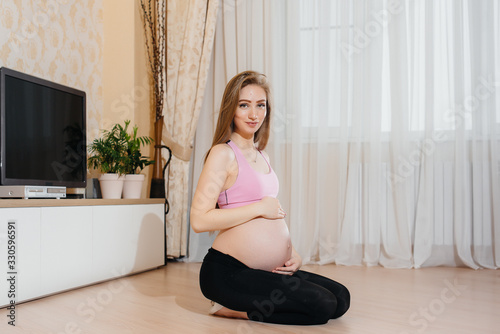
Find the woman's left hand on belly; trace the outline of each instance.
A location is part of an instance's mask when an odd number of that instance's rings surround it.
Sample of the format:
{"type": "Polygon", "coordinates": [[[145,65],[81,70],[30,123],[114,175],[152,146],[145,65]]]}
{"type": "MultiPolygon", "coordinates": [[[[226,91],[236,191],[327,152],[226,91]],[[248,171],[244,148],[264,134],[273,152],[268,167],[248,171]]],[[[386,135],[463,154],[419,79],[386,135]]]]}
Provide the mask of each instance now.
{"type": "Polygon", "coordinates": [[[296,249],[292,249],[292,251],[291,258],[285,263],[283,267],[278,267],[276,268],[271,272],[286,275],[292,275],[297,271],[299,270],[302,264],[302,260],[300,256],[295,250],[296,249]]]}

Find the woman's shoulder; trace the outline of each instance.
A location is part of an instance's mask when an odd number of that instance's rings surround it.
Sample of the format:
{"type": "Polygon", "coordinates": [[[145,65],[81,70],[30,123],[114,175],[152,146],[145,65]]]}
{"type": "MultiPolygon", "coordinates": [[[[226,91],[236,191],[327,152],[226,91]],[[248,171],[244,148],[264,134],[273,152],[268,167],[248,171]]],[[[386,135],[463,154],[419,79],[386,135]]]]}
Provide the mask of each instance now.
{"type": "Polygon", "coordinates": [[[219,172],[220,171],[224,171],[231,175],[238,172],[238,166],[236,161],[236,157],[234,152],[230,146],[224,143],[218,144],[212,147],[205,163],[205,168],[208,168],[210,170],[219,172]]]}
{"type": "Polygon", "coordinates": [[[215,159],[219,161],[228,162],[232,161],[235,159],[235,155],[233,150],[232,149],[229,145],[225,143],[221,143],[216,145],[212,147],[209,153],[207,160],[215,159]]]}

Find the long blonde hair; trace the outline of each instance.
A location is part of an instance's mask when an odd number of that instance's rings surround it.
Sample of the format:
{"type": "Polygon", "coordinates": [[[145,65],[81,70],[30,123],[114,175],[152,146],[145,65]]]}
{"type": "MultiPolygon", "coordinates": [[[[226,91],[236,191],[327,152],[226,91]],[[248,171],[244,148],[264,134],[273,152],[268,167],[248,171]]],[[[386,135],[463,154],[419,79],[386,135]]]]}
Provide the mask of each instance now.
{"type": "Polygon", "coordinates": [[[210,152],[211,148],[218,144],[227,142],[234,130],[234,118],[237,106],[239,101],[241,89],[249,85],[257,85],[264,89],[266,96],[266,116],[259,130],[255,133],[254,140],[259,150],[264,150],[267,145],[270,133],[271,109],[272,111],[270,88],[266,75],[253,71],[245,71],[238,74],[231,79],[226,86],[222,99],[216,128],[211,147],[206,156],[205,161],[210,152]]]}

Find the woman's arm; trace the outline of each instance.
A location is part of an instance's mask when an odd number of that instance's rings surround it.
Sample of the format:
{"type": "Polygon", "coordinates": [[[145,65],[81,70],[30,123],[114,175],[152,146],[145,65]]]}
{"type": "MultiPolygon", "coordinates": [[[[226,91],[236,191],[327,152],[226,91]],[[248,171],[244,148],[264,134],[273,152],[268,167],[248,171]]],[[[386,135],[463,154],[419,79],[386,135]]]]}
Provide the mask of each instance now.
{"type": "Polygon", "coordinates": [[[224,188],[230,174],[230,166],[235,160],[234,153],[227,145],[221,144],[213,147],[206,161],[199,180],[192,202],[190,214],[190,220],[191,226],[196,233],[210,231],[222,230],[236,226],[258,217],[262,217],[270,219],[284,218],[278,199],[267,197],[258,202],[241,207],[221,210],[215,208],[220,193],[224,188]]]}

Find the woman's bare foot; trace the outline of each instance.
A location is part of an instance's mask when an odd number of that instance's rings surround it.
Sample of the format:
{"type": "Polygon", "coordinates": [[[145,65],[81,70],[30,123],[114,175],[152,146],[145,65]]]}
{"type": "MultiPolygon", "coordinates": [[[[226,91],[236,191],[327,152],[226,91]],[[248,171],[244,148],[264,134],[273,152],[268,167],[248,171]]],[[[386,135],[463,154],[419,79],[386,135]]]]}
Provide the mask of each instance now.
{"type": "Polygon", "coordinates": [[[231,318],[247,319],[248,321],[248,317],[246,312],[237,311],[229,309],[225,307],[222,307],[221,309],[214,313],[214,315],[219,316],[231,318]]]}

